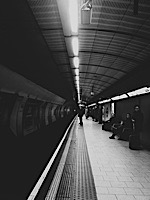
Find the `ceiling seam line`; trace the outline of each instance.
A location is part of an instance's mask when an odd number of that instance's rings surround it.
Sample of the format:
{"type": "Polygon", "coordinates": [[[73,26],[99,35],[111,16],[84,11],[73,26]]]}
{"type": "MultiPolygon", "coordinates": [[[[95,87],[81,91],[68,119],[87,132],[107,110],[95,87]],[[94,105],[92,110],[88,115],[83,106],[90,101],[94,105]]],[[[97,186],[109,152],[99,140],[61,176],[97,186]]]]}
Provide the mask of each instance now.
{"type": "MultiPolygon", "coordinates": [[[[95,35],[92,45],[91,52],[89,59],[89,63],[88,61],[87,68],[89,65],[91,57],[94,44],[96,38],[97,32],[97,28],[94,35],[95,35]]],[[[101,12],[100,12],[97,24],[96,28],[97,27],[98,27],[99,22],[101,14],[101,12]]],[[[102,8],[103,1],[101,0],[101,6],[102,8]]],[[[87,74],[87,69],[86,72],[87,74]]],[[[86,74],[85,77],[86,79],[86,74]]],[[[91,82],[90,83],[91,85],[91,82]]]]}
{"type": "MultiPolygon", "coordinates": [[[[117,29],[118,30],[123,19],[131,3],[131,0],[130,1],[130,3],[127,7],[123,15],[121,20],[120,21],[118,26],[117,29]]],[[[106,52],[105,50],[105,55],[103,55],[103,57],[100,62],[100,64],[103,60],[105,56],[112,41],[114,37],[115,33],[114,33],[108,46],[107,47],[106,52]]],[[[115,60],[119,57],[117,56],[115,60]]]]}
{"type": "MultiPolygon", "coordinates": [[[[109,32],[118,34],[123,35],[132,36],[132,34],[119,31],[114,31],[116,30],[111,31],[113,30],[101,29],[96,30],[99,32],[109,32]]],[[[95,30],[97,29],[95,28],[89,29],[83,28],[85,29],[81,28],[79,29],[84,31],[85,30],[89,31],[90,30],[96,31],[95,30]]],[[[135,35],[135,37],[140,38],[145,40],[149,40],[149,38],[145,38],[138,35],[135,35]]]]}
{"type": "MultiPolygon", "coordinates": [[[[105,66],[93,65],[93,64],[90,66],[94,66],[100,68],[104,68],[113,70],[118,71],[119,71],[126,74],[127,72],[123,70],[119,70],[116,68],[112,68],[105,66]]],[[[87,65],[85,64],[81,64],[81,66],[87,65]]],[[[94,72],[93,74],[95,74],[94,72]]],[[[97,74],[99,74],[98,72],[97,74]]]]}
{"type": "MultiPolygon", "coordinates": [[[[127,48],[127,47],[131,41],[134,37],[134,35],[131,36],[133,37],[131,37],[126,45],[127,46],[123,48],[120,53],[119,56],[121,55],[125,48],[127,48]]],[[[143,25],[143,24],[148,20],[144,21],[138,30],[139,31],[143,25]]],[[[115,59],[113,63],[115,63],[116,59],[115,59]]],[[[128,63],[132,62],[130,61],[128,61],[128,63]]],[[[134,55],[133,60],[135,57],[134,55]]],[[[127,66],[128,64],[124,65],[127,66]]],[[[149,18],[148,16],[147,18],[149,18]]],[[[140,52],[141,52],[141,51],[140,50],[140,52]]]]}
{"type": "MultiPolygon", "coordinates": [[[[120,55],[116,55],[108,53],[107,54],[103,52],[97,52],[99,51],[95,52],[97,51],[94,52],[94,51],[91,53],[99,54],[110,55],[108,56],[118,57],[120,55]]],[[[131,58],[127,58],[122,56],[120,56],[121,58],[127,60],[131,60],[132,62],[132,59],[131,58]]],[[[79,51],[82,53],[88,53],[90,51],[79,51]]],[[[136,62],[134,59],[133,62],[136,62]]],[[[138,62],[138,61],[137,60],[137,62],[138,62]]]]}

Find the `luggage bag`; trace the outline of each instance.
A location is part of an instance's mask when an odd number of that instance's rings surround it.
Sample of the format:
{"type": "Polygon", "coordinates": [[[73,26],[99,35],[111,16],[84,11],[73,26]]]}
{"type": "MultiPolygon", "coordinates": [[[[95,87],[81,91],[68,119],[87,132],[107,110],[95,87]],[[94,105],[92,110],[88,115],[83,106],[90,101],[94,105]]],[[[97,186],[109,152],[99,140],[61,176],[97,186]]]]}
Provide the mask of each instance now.
{"type": "Polygon", "coordinates": [[[138,139],[136,135],[130,135],[129,138],[129,148],[133,150],[140,150],[140,144],[138,139]]]}

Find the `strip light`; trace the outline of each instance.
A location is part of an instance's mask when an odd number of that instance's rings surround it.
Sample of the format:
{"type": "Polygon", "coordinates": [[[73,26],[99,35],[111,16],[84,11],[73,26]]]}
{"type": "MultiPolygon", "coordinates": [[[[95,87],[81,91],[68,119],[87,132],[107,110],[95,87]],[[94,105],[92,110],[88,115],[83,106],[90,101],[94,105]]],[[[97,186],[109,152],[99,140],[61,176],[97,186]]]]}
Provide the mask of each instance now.
{"type": "Polygon", "coordinates": [[[95,104],[97,103],[93,103],[93,104],[87,106],[89,107],[97,105],[95,104]]]}
{"type": "Polygon", "coordinates": [[[118,100],[126,98],[128,98],[128,95],[127,94],[124,94],[110,98],[113,100],[118,100]]]}
{"type": "Polygon", "coordinates": [[[78,92],[78,100],[80,103],[80,94],[78,92]]]}
{"type": "Polygon", "coordinates": [[[79,68],[79,58],[78,57],[74,57],[73,60],[73,61],[75,68],[79,68]]]}
{"type": "Polygon", "coordinates": [[[79,81],[79,76],[77,75],[76,74],[75,78],[78,83],[79,81]]]}
{"type": "Polygon", "coordinates": [[[75,69],[75,75],[78,75],[79,77],[79,69],[77,69],[79,68],[75,69]]]}
{"type": "Polygon", "coordinates": [[[78,37],[73,37],[72,40],[72,48],[74,56],[78,56],[79,50],[79,46],[78,37]]]}
{"type": "Polygon", "coordinates": [[[111,101],[111,99],[105,99],[107,100],[103,100],[98,102],[99,104],[106,103],[111,101]]]}
{"type": "Polygon", "coordinates": [[[79,56],[78,58],[79,50],[79,43],[77,35],[75,38],[74,34],[75,35],[79,34],[78,33],[78,0],[69,0],[69,8],[70,22],[71,30],[73,38],[72,36],[72,50],[74,55],[73,62],[74,65],[76,69],[75,70],[75,79],[77,87],[78,99],[79,102],[80,100],[80,94],[79,77],[79,56]]]}
{"type": "MultiPolygon", "coordinates": [[[[120,95],[113,97],[110,99],[103,100],[98,102],[100,104],[110,102],[112,100],[118,100],[126,98],[128,98],[128,95],[130,97],[139,95],[144,94],[150,93],[150,87],[145,87],[141,88],[137,90],[130,92],[129,93],[120,95]]],[[[88,106],[89,107],[96,105],[96,103],[94,103],[88,106]]]]}
{"type": "Polygon", "coordinates": [[[150,87],[144,87],[142,88],[141,88],[137,90],[127,93],[130,97],[139,95],[143,94],[150,93],[150,87]]]}
{"type": "Polygon", "coordinates": [[[78,4],[77,0],[69,0],[69,8],[70,20],[71,30],[73,34],[77,34],[78,32],[78,4]]]}

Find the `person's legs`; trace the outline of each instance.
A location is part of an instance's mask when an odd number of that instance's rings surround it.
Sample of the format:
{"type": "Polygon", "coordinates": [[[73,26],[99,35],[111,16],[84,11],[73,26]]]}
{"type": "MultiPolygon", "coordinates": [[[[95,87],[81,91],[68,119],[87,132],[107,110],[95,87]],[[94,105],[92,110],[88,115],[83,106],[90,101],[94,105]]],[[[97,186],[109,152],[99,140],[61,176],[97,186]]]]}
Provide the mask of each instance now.
{"type": "Polygon", "coordinates": [[[115,136],[119,134],[122,129],[122,126],[118,125],[115,126],[114,124],[111,128],[112,134],[113,132],[112,136],[108,137],[111,139],[115,139],[115,136]]]}
{"type": "Polygon", "coordinates": [[[115,135],[117,135],[115,133],[116,129],[113,125],[111,128],[112,134],[109,138],[111,139],[115,139],[115,135]]]}
{"type": "Polygon", "coordinates": [[[113,134],[108,138],[111,139],[115,139],[115,134],[113,134]]]}
{"type": "Polygon", "coordinates": [[[78,124],[83,125],[82,117],[81,116],[79,117],[80,123],[78,124]]]}
{"type": "Polygon", "coordinates": [[[124,128],[122,127],[124,126],[120,126],[117,131],[116,135],[118,136],[118,139],[121,138],[122,133],[124,128]]]}

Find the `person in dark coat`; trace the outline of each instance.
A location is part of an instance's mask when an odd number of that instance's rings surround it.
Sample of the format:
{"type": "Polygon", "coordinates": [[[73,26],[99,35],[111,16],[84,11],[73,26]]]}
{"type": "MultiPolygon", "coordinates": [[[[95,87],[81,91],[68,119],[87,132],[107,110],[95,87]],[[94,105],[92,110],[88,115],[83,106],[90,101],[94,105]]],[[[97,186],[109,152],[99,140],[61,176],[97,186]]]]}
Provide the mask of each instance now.
{"type": "Polygon", "coordinates": [[[110,119],[106,121],[101,122],[103,123],[102,126],[102,130],[108,131],[112,131],[111,130],[112,125],[116,122],[116,117],[115,113],[112,113],[112,115],[110,119]]]}
{"type": "Polygon", "coordinates": [[[129,140],[129,136],[132,134],[133,130],[133,123],[132,118],[130,113],[128,113],[126,114],[126,118],[127,119],[123,120],[122,126],[121,126],[119,131],[118,132],[118,136],[119,138],[117,139],[129,140]]]}
{"type": "Polygon", "coordinates": [[[128,113],[126,114],[126,118],[123,122],[123,128],[128,128],[132,129],[133,128],[133,124],[132,120],[131,115],[132,114],[128,113]]]}
{"type": "Polygon", "coordinates": [[[84,114],[84,109],[83,108],[79,108],[78,112],[79,122],[80,125],[84,125],[83,124],[82,118],[84,114]]]}
{"type": "Polygon", "coordinates": [[[112,135],[108,138],[112,139],[115,139],[115,135],[117,135],[118,131],[122,125],[122,121],[120,117],[117,116],[114,118],[113,119],[111,127],[111,129],[112,135]]]}
{"type": "Polygon", "coordinates": [[[136,136],[139,146],[140,146],[140,134],[142,130],[143,126],[143,118],[144,120],[143,114],[140,109],[140,106],[138,105],[137,104],[134,108],[134,113],[133,111],[132,119],[134,127],[134,133],[136,136]]]}

